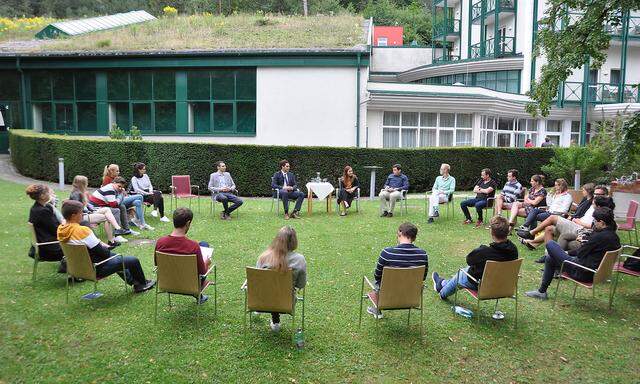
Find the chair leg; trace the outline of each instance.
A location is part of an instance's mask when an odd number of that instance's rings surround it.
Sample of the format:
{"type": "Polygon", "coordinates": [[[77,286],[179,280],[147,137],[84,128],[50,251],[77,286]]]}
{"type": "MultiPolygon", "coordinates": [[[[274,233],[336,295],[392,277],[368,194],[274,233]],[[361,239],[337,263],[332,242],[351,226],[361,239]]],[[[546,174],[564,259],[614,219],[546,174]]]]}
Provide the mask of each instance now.
{"type": "Polygon", "coordinates": [[[306,294],[306,290],[305,288],[305,292],[303,295],[302,305],[302,309],[301,328],[304,333],[305,327],[305,308],[306,294]]]}
{"type": "Polygon", "coordinates": [[[169,308],[171,311],[172,306],[170,293],[168,293],[168,300],[169,308]]]}
{"type": "Polygon", "coordinates": [[[214,275],[214,317],[217,317],[217,274],[217,270],[214,265],[214,271],[213,269],[214,275]]]}
{"type": "Polygon", "coordinates": [[[476,321],[478,325],[480,321],[480,301],[478,298],[476,308],[476,321]]]}
{"type": "Polygon", "coordinates": [[[516,289],[515,304],[515,316],[514,329],[517,329],[518,313],[518,294],[516,289]]]}
{"type": "Polygon", "coordinates": [[[243,326],[244,324],[243,330],[244,328],[244,332],[246,335],[247,321],[247,317],[248,313],[247,308],[247,293],[245,290],[244,295],[244,321],[243,326]]]}
{"type": "Polygon", "coordinates": [[[158,300],[158,284],[156,284],[155,295],[155,301],[154,318],[154,324],[157,324],[157,318],[158,300]]]}
{"type": "Polygon", "coordinates": [[[574,285],[574,289],[572,298],[575,300],[576,293],[577,291],[577,286],[579,285],[575,284],[574,285]]]}
{"type": "Polygon", "coordinates": [[[201,291],[198,295],[196,305],[196,328],[199,329],[199,319],[200,305],[201,307],[200,303],[202,295],[202,293],[201,291]]]}
{"type": "Polygon", "coordinates": [[[35,282],[37,274],[37,270],[38,260],[37,256],[34,256],[34,260],[32,276],[32,282],[35,282]]]}
{"type": "Polygon", "coordinates": [[[421,295],[420,314],[420,332],[421,342],[423,339],[423,315],[424,311],[423,300],[423,291],[421,295]]]}
{"type": "Polygon", "coordinates": [[[559,291],[560,283],[562,280],[561,276],[560,278],[558,278],[557,286],[556,288],[556,292],[554,297],[553,308],[555,308],[558,297],[559,291]]]}
{"type": "Polygon", "coordinates": [[[411,308],[409,308],[408,312],[407,323],[408,328],[410,324],[411,308]]]}
{"type": "Polygon", "coordinates": [[[619,278],[620,276],[620,272],[616,272],[616,278],[615,280],[612,284],[611,290],[612,290],[610,297],[609,306],[609,311],[611,311],[613,302],[613,300],[618,283],[619,278]]]}
{"type": "Polygon", "coordinates": [[[66,287],[66,304],[68,304],[69,300],[69,280],[71,277],[67,272],[66,287]]]}
{"type": "Polygon", "coordinates": [[[364,278],[363,276],[362,282],[360,300],[359,321],[358,326],[361,327],[362,317],[362,310],[364,298],[364,285],[365,283],[364,278]]]}

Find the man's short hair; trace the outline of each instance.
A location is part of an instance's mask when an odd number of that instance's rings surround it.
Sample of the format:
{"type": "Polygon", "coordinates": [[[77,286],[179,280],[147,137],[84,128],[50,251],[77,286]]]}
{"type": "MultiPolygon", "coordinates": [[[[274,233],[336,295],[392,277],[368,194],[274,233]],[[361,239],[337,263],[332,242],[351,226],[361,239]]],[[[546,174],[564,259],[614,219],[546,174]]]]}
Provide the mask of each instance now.
{"type": "Polygon", "coordinates": [[[492,235],[497,239],[502,240],[507,239],[510,230],[508,221],[505,217],[497,216],[493,216],[490,221],[490,227],[492,235]]]}
{"type": "Polygon", "coordinates": [[[491,176],[492,174],[491,170],[489,168],[485,168],[480,171],[483,172],[488,176],[491,176]]]}
{"type": "Polygon", "coordinates": [[[512,174],[512,177],[517,178],[518,176],[518,170],[514,169],[511,169],[507,172],[512,174]]]}
{"type": "Polygon", "coordinates": [[[280,168],[284,167],[288,162],[289,164],[289,161],[285,159],[284,159],[280,161],[279,164],[280,168]]]}
{"type": "Polygon", "coordinates": [[[607,186],[603,185],[597,185],[594,189],[594,191],[598,189],[605,191],[605,196],[608,196],[609,194],[609,190],[607,186]]]}
{"type": "Polygon", "coordinates": [[[400,164],[394,164],[392,167],[392,169],[395,168],[399,170],[403,170],[402,169],[400,164]]]}
{"type": "Polygon", "coordinates": [[[413,242],[417,238],[418,228],[413,224],[409,222],[405,222],[399,226],[398,231],[403,236],[409,238],[413,242]]]}
{"type": "Polygon", "coordinates": [[[174,211],[173,216],[173,224],[175,228],[182,228],[186,226],[189,221],[192,221],[193,217],[193,212],[188,208],[183,207],[179,207],[174,211]]]}
{"type": "Polygon", "coordinates": [[[74,200],[64,200],[61,207],[61,212],[65,220],[69,220],[73,215],[83,211],[84,206],[81,202],[74,200]]]}
{"type": "Polygon", "coordinates": [[[113,179],[113,183],[121,185],[126,186],[127,182],[126,181],[123,177],[119,176],[117,176],[117,177],[113,179]]]}

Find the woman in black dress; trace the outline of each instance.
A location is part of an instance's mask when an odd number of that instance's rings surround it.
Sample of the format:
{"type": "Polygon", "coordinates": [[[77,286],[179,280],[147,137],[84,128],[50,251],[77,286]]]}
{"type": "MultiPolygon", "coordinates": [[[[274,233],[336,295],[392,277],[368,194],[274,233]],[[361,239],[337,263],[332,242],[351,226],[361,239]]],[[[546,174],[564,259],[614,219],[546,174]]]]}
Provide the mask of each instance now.
{"type": "MultiPolygon", "coordinates": [[[[33,184],[26,188],[26,194],[35,201],[30,210],[29,218],[29,222],[33,224],[35,230],[37,242],[41,243],[57,241],[57,228],[61,223],[61,219],[56,215],[52,201],[56,197],[48,186],[40,184],[33,184]]],[[[63,260],[63,253],[59,244],[55,243],[39,247],[39,259],[45,261],[61,261],[58,273],[66,273],[66,265],[63,260]]],[[[35,255],[31,252],[28,254],[32,257],[35,255]]]]}
{"type": "Polygon", "coordinates": [[[357,195],[358,190],[359,186],[359,182],[357,177],[353,171],[352,167],[347,165],[344,169],[342,178],[340,176],[339,182],[338,203],[340,207],[340,216],[346,216],[348,207],[349,209],[353,200],[357,195]]]}

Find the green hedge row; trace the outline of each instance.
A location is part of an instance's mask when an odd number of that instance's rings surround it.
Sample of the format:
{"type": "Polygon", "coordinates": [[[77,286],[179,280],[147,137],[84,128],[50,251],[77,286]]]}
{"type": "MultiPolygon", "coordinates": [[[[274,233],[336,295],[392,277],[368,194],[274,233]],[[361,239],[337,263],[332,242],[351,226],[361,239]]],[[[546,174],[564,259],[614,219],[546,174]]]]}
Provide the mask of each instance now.
{"type": "Polygon", "coordinates": [[[523,149],[470,147],[464,148],[389,149],[310,147],[292,147],[137,141],[117,141],[106,138],[94,138],[41,134],[20,130],[11,130],[10,135],[11,157],[14,165],[21,174],[38,179],[56,181],[58,176],[58,157],[64,157],[66,182],[70,183],[74,175],[81,174],[88,177],[92,186],[99,186],[104,166],[111,163],[119,164],[123,176],[130,178],[132,174],[131,165],[139,160],[147,164],[147,169],[155,188],[168,192],[172,175],[190,174],[193,184],[199,184],[204,194],[210,173],[214,171],[214,163],[218,160],[225,160],[242,196],[265,196],[270,194],[270,178],[278,169],[278,161],[284,158],[288,159],[302,186],[317,173],[335,183],[345,164],[351,165],[359,176],[363,194],[369,194],[369,172],[362,167],[369,165],[376,165],[384,167],[379,173],[376,189],[380,189],[393,163],[400,163],[409,178],[411,192],[423,192],[430,189],[438,172],[441,163],[445,162],[451,165],[459,190],[470,190],[477,180],[481,169],[487,167],[494,171],[494,175],[502,185],[508,169],[514,168],[520,170],[520,180],[527,180],[533,174],[539,173],[542,166],[548,163],[554,153],[554,149],[536,148],[523,149]]]}

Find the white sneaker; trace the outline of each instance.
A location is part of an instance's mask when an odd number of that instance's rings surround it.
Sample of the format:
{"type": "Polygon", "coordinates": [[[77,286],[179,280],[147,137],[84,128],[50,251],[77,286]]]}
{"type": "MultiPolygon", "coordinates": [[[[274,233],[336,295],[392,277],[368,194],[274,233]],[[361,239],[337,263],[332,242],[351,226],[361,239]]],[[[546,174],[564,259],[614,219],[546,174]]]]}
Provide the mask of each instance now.
{"type": "Polygon", "coordinates": [[[146,224],[142,224],[141,229],[150,230],[154,230],[155,228],[145,223],[146,224]]]}
{"type": "Polygon", "coordinates": [[[114,236],[114,241],[115,241],[119,243],[125,243],[129,241],[125,238],[121,236],[116,236],[115,238],[114,236]]]}
{"type": "Polygon", "coordinates": [[[280,331],[280,323],[273,323],[272,319],[271,321],[270,319],[270,327],[272,331],[272,332],[276,332],[276,333],[280,331]]]}
{"type": "Polygon", "coordinates": [[[163,222],[170,222],[170,218],[169,220],[166,216],[162,216],[164,217],[160,218],[160,221],[163,222]]]}
{"type": "Polygon", "coordinates": [[[151,216],[156,217],[158,217],[158,211],[154,209],[154,210],[151,211],[151,216]]]}
{"type": "Polygon", "coordinates": [[[140,234],[140,232],[138,232],[132,229],[130,229],[131,234],[135,236],[139,236],[140,234]]]}
{"type": "Polygon", "coordinates": [[[383,316],[382,312],[378,310],[374,307],[368,307],[367,310],[367,312],[377,319],[382,319],[383,317],[383,316]]]}
{"type": "Polygon", "coordinates": [[[140,223],[138,219],[132,218],[134,219],[131,219],[129,223],[131,227],[132,225],[139,228],[142,228],[140,223]]]}

